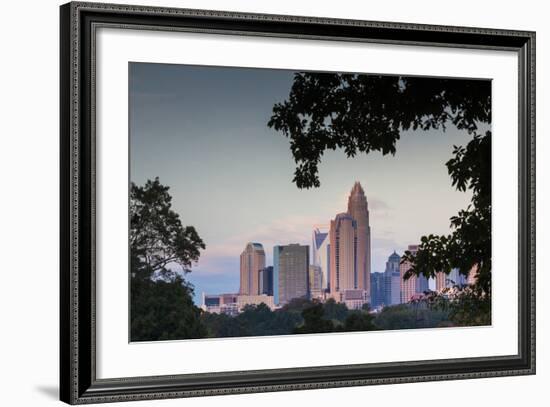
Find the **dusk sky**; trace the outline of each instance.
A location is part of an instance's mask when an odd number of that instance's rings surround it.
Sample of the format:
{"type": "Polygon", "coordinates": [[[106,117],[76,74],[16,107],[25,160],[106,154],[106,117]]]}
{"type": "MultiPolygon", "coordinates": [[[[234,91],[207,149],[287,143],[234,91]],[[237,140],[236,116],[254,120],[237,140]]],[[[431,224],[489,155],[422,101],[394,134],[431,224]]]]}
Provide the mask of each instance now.
{"type": "Polygon", "coordinates": [[[237,292],[239,287],[239,256],[248,241],[263,243],[268,265],[272,265],[273,245],[298,243],[311,245],[312,228],[317,224],[328,225],[335,215],[347,210],[347,197],[355,181],[360,181],[365,190],[369,206],[372,243],[372,271],[384,271],[386,259],[395,250],[401,255],[408,245],[417,243],[423,234],[449,233],[449,218],[468,205],[470,195],[453,189],[444,163],[451,157],[453,145],[465,145],[472,136],[451,127],[446,131],[410,131],[402,133],[395,156],[373,153],[348,159],[342,151],[328,151],[323,157],[320,167],[321,188],[300,191],[292,182],[295,166],[289,147],[289,140],[267,126],[274,104],[288,97],[294,71],[137,63],[130,63],[130,172],[132,181],[141,185],[157,176],[162,184],[170,186],[174,210],[180,215],[183,225],[193,225],[206,244],[198,263],[187,277],[195,286],[195,300],[200,301],[202,291],[211,294],[237,292]]]}

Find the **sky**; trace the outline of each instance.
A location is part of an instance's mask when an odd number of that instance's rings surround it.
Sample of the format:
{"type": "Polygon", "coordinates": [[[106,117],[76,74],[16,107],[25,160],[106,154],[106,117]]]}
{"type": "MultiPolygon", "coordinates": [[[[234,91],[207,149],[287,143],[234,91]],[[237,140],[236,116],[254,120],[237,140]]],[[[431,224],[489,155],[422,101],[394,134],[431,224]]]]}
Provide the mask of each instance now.
{"type": "Polygon", "coordinates": [[[287,138],[267,126],[274,104],[288,98],[294,71],[263,69],[140,63],[129,63],[130,141],[130,179],[141,186],[149,179],[159,178],[162,184],[169,186],[174,210],[178,213],[184,226],[193,225],[207,246],[186,278],[195,285],[195,301],[199,302],[203,291],[209,294],[237,292],[239,287],[239,256],[249,241],[262,243],[266,252],[266,264],[272,265],[273,245],[298,243],[310,245],[314,225],[328,225],[331,219],[347,209],[347,198],[355,181],[361,182],[368,200],[371,230],[372,272],[383,272],[387,258],[394,250],[402,254],[409,244],[416,244],[422,235],[449,233],[449,218],[468,205],[471,194],[454,190],[444,164],[452,155],[453,145],[465,145],[471,136],[452,127],[444,131],[405,131],[397,142],[395,155],[365,154],[348,159],[342,151],[326,151],[320,166],[320,188],[299,190],[292,182],[295,167],[287,138]]]}

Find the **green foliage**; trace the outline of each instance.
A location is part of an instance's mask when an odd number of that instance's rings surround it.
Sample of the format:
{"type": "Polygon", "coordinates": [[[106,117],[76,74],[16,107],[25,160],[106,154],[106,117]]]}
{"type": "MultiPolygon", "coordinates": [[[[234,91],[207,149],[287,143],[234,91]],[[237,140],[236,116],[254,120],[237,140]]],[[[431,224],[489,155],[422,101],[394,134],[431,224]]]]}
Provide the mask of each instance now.
{"type": "Polygon", "coordinates": [[[301,313],[289,309],[273,311],[268,308],[264,303],[257,305],[247,305],[240,314],[233,316],[204,312],[201,318],[208,331],[207,337],[227,337],[250,336],[281,335],[292,333],[293,329],[303,321],[301,313]]]}
{"type": "Polygon", "coordinates": [[[332,301],[323,304],[318,302],[305,299],[295,299],[280,309],[273,311],[264,304],[246,306],[240,314],[233,316],[204,312],[200,318],[206,328],[208,337],[258,336],[315,333],[341,332],[348,331],[365,331],[377,329],[373,323],[374,317],[369,314],[368,308],[356,311],[351,311],[343,304],[337,304],[332,301]],[[339,318],[334,318],[335,314],[339,318]]]}
{"type": "Polygon", "coordinates": [[[215,338],[216,337],[233,337],[246,336],[245,327],[239,319],[228,315],[203,312],[201,316],[201,321],[207,330],[207,337],[215,338]]]}
{"type": "Polygon", "coordinates": [[[461,211],[450,219],[453,233],[445,236],[439,236],[431,235],[422,237],[417,254],[405,252],[403,260],[409,260],[413,265],[405,277],[422,274],[428,277],[434,277],[439,270],[448,274],[454,268],[458,269],[462,275],[467,275],[473,269],[477,270],[478,275],[474,293],[479,296],[491,295],[491,170],[491,140],[489,131],[485,136],[475,135],[465,148],[456,146],[453,152],[455,156],[446,163],[454,186],[462,192],[469,188],[472,192],[472,202],[466,209],[461,211]]]}
{"type": "Polygon", "coordinates": [[[161,185],[158,178],[153,181],[148,180],[144,187],[139,187],[132,183],[130,193],[130,262],[131,266],[130,295],[130,335],[132,341],[145,341],[199,338],[206,336],[208,332],[200,319],[201,310],[192,303],[193,287],[185,281],[181,273],[174,271],[171,265],[180,265],[183,273],[187,273],[192,262],[199,260],[200,250],[206,247],[192,226],[183,227],[178,215],[171,209],[171,197],[166,186],[161,185]]]}
{"type": "Polygon", "coordinates": [[[318,174],[322,156],[326,150],[343,149],[349,158],[361,153],[379,152],[384,155],[395,154],[397,142],[403,130],[416,130],[445,129],[449,123],[473,136],[466,146],[455,146],[451,158],[446,164],[452,185],[459,191],[472,191],[472,204],[450,219],[451,234],[442,236],[432,235],[422,237],[417,254],[406,252],[402,260],[411,262],[412,268],[406,276],[421,275],[432,277],[439,271],[449,273],[454,267],[466,276],[474,266],[478,270],[477,281],[472,295],[491,297],[491,131],[479,132],[479,124],[491,124],[491,85],[489,81],[439,78],[404,77],[373,75],[319,73],[297,73],[295,77],[288,99],[275,105],[268,126],[280,132],[290,140],[290,147],[296,166],[293,182],[300,188],[320,187],[318,174]]]}
{"type": "Polygon", "coordinates": [[[318,303],[310,306],[302,311],[302,315],[304,320],[303,324],[295,329],[293,333],[322,333],[333,332],[335,329],[334,324],[330,320],[324,319],[324,315],[323,304],[318,303]]]}
{"type": "Polygon", "coordinates": [[[301,297],[303,298],[295,298],[293,299],[282,307],[283,311],[290,313],[295,313],[300,314],[306,309],[312,306],[313,302],[311,300],[301,297]]]}
{"type": "Polygon", "coordinates": [[[273,114],[267,125],[289,137],[291,150],[297,166],[294,181],[299,188],[319,187],[320,183],[318,176],[318,166],[325,150],[342,148],[350,158],[359,153],[378,151],[384,155],[395,154],[395,146],[402,130],[413,129],[425,130],[443,128],[449,123],[473,133],[478,129],[477,123],[490,121],[490,81],[460,80],[441,78],[403,77],[391,76],[323,73],[297,73],[287,100],[274,106],[273,114]]]}
{"type": "Polygon", "coordinates": [[[132,279],[131,292],[131,341],[146,341],[200,338],[205,337],[207,333],[206,329],[200,320],[200,310],[192,303],[192,289],[185,283],[181,277],[177,276],[171,281],[136,279],[132,279]]]}
{"type": "Polygon", "coordinates": [[[345,332],[358,331],[369,331],[377,329],[374,323],[375,316],[368,313],[368,310],[365,310],[357,312],[350,312],[346,318],[344,322],[343,326],[341,330],[345,332]]]}
{"type": "Polygon", "coordinates": [[[453,324],[449,322],[448,313],[444,310],[429,308],[426,303],[411,304],[403,304],[386,307],[377,315],[374,321],[374,325],[381,330],[411,329],[418,328],[431,328],[447,326],[452,326],[453,324]]]}
{"type": "Polygon", "coordinates": [[[339,303],[335,302],[335,300],[331,298],[326,301],[324,305],[324,318],[330,320],[341,322],[345,320],[348,314],[348,310],[347,306],[343,303],[339,303]]]}
{"type": "Polygon", "coordinates": [[[467,286],[461,287],[457,286],[444,291],[442,295],[431,295],[427,300],[430,304],[431,309],[447,313],[449,320],[455,326],[484,326],[491,325],[491,296],[483,295],[476,291],[476,287],[471,287],[467,286]]]}
{"type": "Polygon", "coordinates": [[[130,246],[132,254],[143,266],[139,270],[141,274],[135,276],[141,278],[154,278],[159,274],[160,278],[171,273],[167,266],[171,264],[178,264],[184,273],[189,272],[192,262],[197,261],[200,255],[200,249],[205,249],[205,245],[193,226],[183,227],[178,214],[171,209],[172,198],[169,192],[169,187],[161,185],[157,176],[154,181],[148,180],[143,188],[132,182],[130,192],[130,246]]]}

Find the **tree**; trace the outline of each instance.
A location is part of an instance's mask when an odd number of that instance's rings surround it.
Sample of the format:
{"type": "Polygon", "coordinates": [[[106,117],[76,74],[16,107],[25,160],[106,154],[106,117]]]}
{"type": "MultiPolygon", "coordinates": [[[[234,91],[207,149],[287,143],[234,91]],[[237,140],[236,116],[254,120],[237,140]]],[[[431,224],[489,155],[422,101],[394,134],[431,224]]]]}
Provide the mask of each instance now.
{"type": "Polygon", "coordinates": [[[324,319],[323,304],[317,303],[307,308],[302,311],[302,315],[304,320],[304,324],[294,329],[294,333],[302,334],[307,333],[324,333],[333,332],[335,329],[334,325],[331,320],[324,319]]]}
{"type": "Polygon", "coordinates": [[[328,320],[343,322],[347,316],[349,311],[345,303],[337,303],[333,298],[329,298],[324,305],[324,318],[328,320]]]}
{"type": "Polygon", "coordinates": [[[491,85],[489,81],[370,75],[319,73],[296,73],[288,99],[275,105],[268,125],[290,139],[290,147],[296,166],[293,182],[300,188],[320,187],[318,171],[325,150],[343,149],[349,158],[361,153],[379,152],[384,155],[395,154],[397,141],[404,130],[444,129],[451,124],[473,136],[466,146],[455,146],[451,158],[446,164],[453,186],[459,191],[472,191],[471,204],[451,219],[451,233],[443,236],[431,235],[422,237],[417,254],[406,252],[402,259],[413,265],[405,277],[416,275],[434,277],[436,273],[442,271],[448,274],[455,267],[466,276],[472,268],[477,269],[476,295],[490,301],[491,285],[491,170],[491,132],[479,130],[491,124],[491,85]]]}
{"type": "Polygon", "coordinates": [[[449,317],[447,312],[442,309],[438,309],[430,307],[425,304],[421,305],[423,304],[400,304],[398,305],[385,307],[376,317],[373,322],[377,329],[386,330],[424,328],[429,328],[449,326],[449,317]]]}
{"type": "Polygon", "coordinates": [[[342,331],[346,332],[357,331],[366,331],[375,330],[376,328],[373,322],[374,321],[374,317],[368,313],[368,310],[359,312],[357,311],[351,312],[346,318],[342,327],[342,331]]]}
{"type": "Polygon", "coordinates": [[[223,313],[215,313],[203,312],[201,315],[201,320],[207,330],[207,336],[212,338],[229,337],[235,337],[246,336],[247,332],[246,327],[244,327],[242,321],[235,317],[230,316],[223,313]]]}
{"type": "Polygon", "coordinates": [[[166,340],[201,338],[206,336],[207,332],[200,319],[201,310],[193,304],[192,295],[192,288],[185,282],[181,276],[175,276],[171,281],[158,280],[146,280],[133,278],[131,284],[131,301],[130,305],[131,323],[131,341],[143,341],[166,340]]]}
{"type": "Polygon", "coordinates": [[[283,335],[293,333],[296,326],[302,324],[303,320],[301,313],[294,309],[283,308],[273,311],[263,303],[257,305],[246,305],[241,312],[236,316],[203,312],[201,318],[208,331],[208,337],[260,336],[271,335],[283,335]]]}
{"type": "Polygon", "coordinates": [[[491,313],[491,304],[485,296],[481,296],[476,291],[476,287],[458,287],[454,287],[445,289],[442,294],[429,293],[426,300],[432,310],[439,311],[447,314],[449,321],[455,326],[475,326],[490,325],[492,320],[491,313]]]}
{"type": "Polygon", "coordinates": [[[171,209],[172,198],[169,192],[169,187],[161,185],[158,176],[154,181],[148,180],[143,187],[138,186],[132,182],[130,192],[130,244],[132,256],[144,266],[138,269],[142,274],[135,276],[142,278],[173,277],[174,273],[172,269],[167,268],[168,265],[175,264],[180,266],[183,273],[189,272],[192,262],[198,261],[200,254],[200,249],[205,249],[205,245],[193,226],[183,227],[178,214],[171,209]]]}
{"type": "Polygon", "coordinates": [[[168,187],[162,185],[157,177],[154,181],[148,180],[144,187],[140,187],[132,183],[130,193],[130,249],[131,271],[130,315],[131,329],[131,341],[143,341],[177,339],[198,338],[206,336],[207,332],[200,319],[201,310],[193,304],[193,286],[184,279],[183,274],[190,272],[191,262],[199,260],[200,250],[206,247],[192,226],[183,227],[178,215],[171,208],[171,198],[168,187]],[[182,268],[179,272],[173,268],[178,265],[182,268]]]}

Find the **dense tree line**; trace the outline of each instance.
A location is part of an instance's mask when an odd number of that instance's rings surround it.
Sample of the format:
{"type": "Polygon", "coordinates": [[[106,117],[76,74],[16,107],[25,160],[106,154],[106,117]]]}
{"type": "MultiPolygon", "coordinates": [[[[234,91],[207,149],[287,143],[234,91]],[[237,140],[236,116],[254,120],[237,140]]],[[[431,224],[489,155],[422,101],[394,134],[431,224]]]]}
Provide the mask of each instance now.
{"type": "Polygon", "coordinates": [[[349,310],[344,303],[336,303],[333,299],[323,303],[301,299],[296,299],[280,309],[272,311],[264,304],[246,306],[242,313],[232,316],[203,312],[201,318],[207,330],[207,337],[226,337],[321,333],[383,330],[446,327],[458,325],[449,318],[449,312],[443,309],[432,307],[426,302],[421,302],[385,307],[380,313],[370,313],[368,305],[359,310],[349,310]]]}

